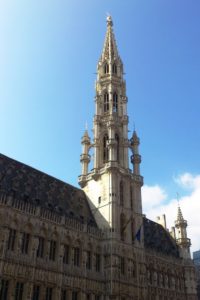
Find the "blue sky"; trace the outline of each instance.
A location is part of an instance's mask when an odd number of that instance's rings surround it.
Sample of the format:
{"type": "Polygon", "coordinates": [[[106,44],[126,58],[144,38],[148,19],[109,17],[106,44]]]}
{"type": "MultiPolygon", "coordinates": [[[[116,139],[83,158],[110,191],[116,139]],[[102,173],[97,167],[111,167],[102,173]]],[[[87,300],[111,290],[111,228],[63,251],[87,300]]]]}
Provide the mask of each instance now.
{"type": "Polygon", "coordinates": [[[94,87],[96,67],[103,45],[106,28],[106,12],[113,16],[115,34],[120,54],[123,61],[126,75],[128,103],[128,112],[130,119],[129,128],[132,132],[134,122],[141,141],[140,151],[143,159],[141,169],[146,186],[158,186],[167,193],[166,202],[175,197],[177,190],[184,196],[190,193],[177,183],[177,179],[183,174],[188,173],[195,178],[200,172],[199,150],[200,146],[200,102],[200,1],[172,0],[120,0],[72,0],[24,1],[0,0],[0,152],[17,160],[21,161],[76,186],[81,169],[79,161],[81,150],[80,140],[87,120],[91,135],[95,91],[94,87]]]}

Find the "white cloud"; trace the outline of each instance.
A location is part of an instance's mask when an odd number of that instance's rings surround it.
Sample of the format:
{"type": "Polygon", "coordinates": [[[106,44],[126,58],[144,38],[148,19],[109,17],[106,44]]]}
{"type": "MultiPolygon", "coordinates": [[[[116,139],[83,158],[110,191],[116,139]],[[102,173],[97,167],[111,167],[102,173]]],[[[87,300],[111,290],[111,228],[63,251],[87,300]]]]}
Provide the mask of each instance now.
{"type": "Polygon", "coordinates": [[[166,201],[167,195],[163,189],[157,185],[151,186],[144,185],[142,189],[143,203],[145,209],[149,209],[153,207],[155,208],[157,206],[164,202],[165,199],[166,201]]]}
{"type": "MultiPolygon", "coordinates": [[[[181,187],[188,190],[189,188],[189,194],[186,196],[180,197],[179,201],[183,216],[187,220],[188,224],[187,233],[188,231],[188,238],[190,238],[192,243],[191,252],[195,251],[200,249],[200,175],[195,176],[189,173],[185,173],[176,178],[175,177],[175,182],[181,187]]],[[[166,215],[168,229],[175,225],[174,224],[177,214],[177,199],[168,199],[167,192],[162,188],[158,185],[154,186],[144,186],[142,190],[143,206],[143,210],[147,217],[155,221],[157,216],[164,214],[166,215]]]]}
{"type": "Polygon", "coordinates": [[[196,189],[200,188],[200,175],[193,176],[193,175],[189,173],[185,173],[179,176],[174,179],[176,183],[180,185],[182,187],[186,189],[196,189]]]}

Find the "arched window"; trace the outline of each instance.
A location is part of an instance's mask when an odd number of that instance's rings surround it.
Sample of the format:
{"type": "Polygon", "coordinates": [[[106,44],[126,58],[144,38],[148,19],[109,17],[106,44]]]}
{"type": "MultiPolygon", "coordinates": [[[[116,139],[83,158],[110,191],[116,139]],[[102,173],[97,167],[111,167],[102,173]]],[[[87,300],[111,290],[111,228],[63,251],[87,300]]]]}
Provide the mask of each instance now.
{"type": "Polygon", "coordinates": [[[130,204],[131,210],[133,207],[133,190],[131,185],[130,187],[130,204]]]}
{"type": "Polygon", "coordinates": [[[115,63],[112,65],[112,70],[113,74],[117,74],[117,67],[115,63]]]}
{"type": "Polygon", "coordinates": [[[131,227],[132,239],[132,243],[134,243],[135,239],[135,221],[133,218],[131,222],[131,227]]]}
{"type": "Polygon", "coordinates": [[[104,66],[104,73],[107,74],[109,73],[109,66],[106,62],[104,66]]]}
{"type": "Polygon", "coordinates": [[[109,154],[108,149],[107,143],[108,141],[108,136],[109,135],[105,134],[103,140],[103,161],[104,163],[108,161],[109,154]]]}
{"type": "Polygon", "coordinates": [[[115,134],[116,146],[116,160],[119,161],[119,138],[118,134],[115,134]]]}
{"type": "Polygon", "coordinates": [[[120,183],[120,205],[122,205],[123,207],[124,203],[124,186],[122,180],[120,183]]]}
{"type": "Polygon", "coordinates": [[[104,112],[108,112],[109,110],[109,94],[106,92],[104,95],[104,112]]]}
{"type": "Polygon", "coordinates": [[[118,96],[116,92],[113,94],[113,112],[117,112],[118,110],[118,96]]]}
{"type": "Polygon", "coordinates": [[[123,213],[120,215],[120,236],[122,241],[124,241],[125,237],[125,217],[123,213]]]}

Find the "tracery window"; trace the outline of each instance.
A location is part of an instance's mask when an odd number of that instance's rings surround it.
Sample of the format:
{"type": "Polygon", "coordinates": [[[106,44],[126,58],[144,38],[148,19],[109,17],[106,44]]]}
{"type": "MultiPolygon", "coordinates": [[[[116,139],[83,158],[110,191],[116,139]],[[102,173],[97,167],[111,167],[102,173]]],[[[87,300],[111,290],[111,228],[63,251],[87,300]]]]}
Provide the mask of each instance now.
{"type": "Polygon", "coordinates": [[[8,250],[12,250],[12,251],[14,250],[16,235],[16,230],[12,229],[9,229],[9,233],[8,244],[8,250]]]}
{"type": "Polygon", "coordinates": [[[123,276],[125,273],[125,258],[124,257],[120,257],[120,271],[123,276]]]}
{"type": "Polygon", "coordinates": [[[124,203],[124,188],[123,181],[120,181],[120,194],[119,192],[120,196],[120,205],[122,205],[123,207],[124,203]]]}
{"type": "Polygon", "coordinates": [[[135,240],[135,219],[132,219],[131,223],[131,227],[132,239],[133,244],[135,240]]]}
{"type": "Polygon", "coordinates": [[[38,238],[39,242],[37,252],[37,257],[43,258],[44,252],[44,238],[42,237],[40,237],[38,238]]]}
{"type": "Polygon", "coordinates": [[[64,245],[64,250],[63,263],[65,264],[69,264],[69,245],[64,244],[66,245],[64,245]]]}
{"type": "Polygon", "coordinates": [[[107,74],[109,73],[109,66],[106,62],[104,66],[104,73],[107,74]]]}
{"type": "Polygon", "coordinates": [[[33,295],[32,300],[39,300],[40,292],[40,286],[38,285],[34,285],[33,288],[33,295]]]}
{"type": "Polygon", "coordinates": [[[99,253],[96,253],[95,256],[95,268],[96,272],[100,272],[101,266],[101,257],[99,253]]]}
{"type": "Polygon", "coordinates": [[[124,241],[125,237],[125,219],[124,214],[121,214],[120,217],[120,232],[121,240],[124,241]]]}
{"type": "Polygon", "coordinates": [[[61,296],[61,300],[67,300],[67,290],[66,289],[62,289],[61,296]]]}
{"type": "Polygon", "coordinates": [[[51,287],[47,287],[46,290],[46,295],[45,300],[52,300],[53,289],[51,287]]]}
{"type": "Polygon", "coordinates": [[[15,300],[22,300],[23,295],[23,291],[24,285],[22,282],[17,282],[15,288],[15,300]]]}
{"type": "Polygon", "coordinates": [[[80,249],[78,247],[74,247],[73,249],[74,255],[74,266],[79,266],[80,264],[80,249]]]}
{"type": "Polygon", "coordinates": [[[55,260],[56,248],[56,241],[52,240],[50,242],[50,246],[49,259],[54,261],[55,260]]]}
{"type": "Polygon", "coordinates": [[[106,92],[104,95],[104,112],[108,112],[109,110],[109,94],[106,92]]]}
{"type": "Polygon", "coordinates": [[[117,112],[118,110],[118,96],[116,92],[114,92],[113,97],[113,112],[117,112]]]}
{"type": "Polygon", "coordinates": [[[72,300],[78,300],[78,292],[76,291],[72,291],[72,300]]]}
{"type": "Polygon", "coordinates": [[[133,207],[133,190],[131,185],[130,187],[130,204],[131,210],[133,207]]]}
{"type": "Polygon", "coordinates": [[[117,67],[115,63],[112,65],[112,70],[113,74],[117,74],[117,67]]]}
{"type": "Polygon", "coordinates": [[[86,256],[86,268],[89,270],[91,270],[92,266],[92,256],[91,251],[87,251],[86,256]]]}
{"type": "Polygon", "coordinates": [[[0,299],[7,300],[8,291],[9,281],[7,280],[2,279],[0,282],[0,299]]]}
{"type": "Polygon", "coordinates": [[[108,136],[109,135],[105,134],[103,140],[103,161],[104,163],[108,161],[109,156],[109,152],[107,144],[108,140],[108,136]]]}
{"type": "Polygon", "coordinates": [[[22,232],[22,237],[21,252],[24,254],[28,254],[28,248],[29,244],[30,236],[29,234],[24,232],[23,234],[22,232]]]}
{"type": "Polygon", "coordinates": [[[115,134],[116,146],[116,160],[119,161],[119,138],[118,134],[115,134]]]}

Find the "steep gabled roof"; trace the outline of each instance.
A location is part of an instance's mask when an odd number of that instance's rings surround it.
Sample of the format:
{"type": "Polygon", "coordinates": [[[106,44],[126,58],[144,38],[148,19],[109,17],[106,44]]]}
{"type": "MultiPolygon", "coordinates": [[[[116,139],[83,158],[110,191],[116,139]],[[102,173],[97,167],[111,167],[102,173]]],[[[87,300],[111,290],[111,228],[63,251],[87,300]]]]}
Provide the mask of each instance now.
{"type": "Polygon", "coordinates": [[[74,218],[82,222],[84,222],[90,225],[97,226],[88,204],[85,193],[81,190],[75,187],[24,164],[22,163],[0,154],[0,190],[16,199],[22,200],[43,207],[60,214],[74,218]]]}
{"type": "Polygon", "coordinates": [[[144,234],[144,247],[153,250],[157,252],[160,252],[166,255],[170,255],[172,256],[179,257],[179,250],[177,245],[175,241],[170,235],[161,225],[146,218],[143,218],[144,234]]]}

